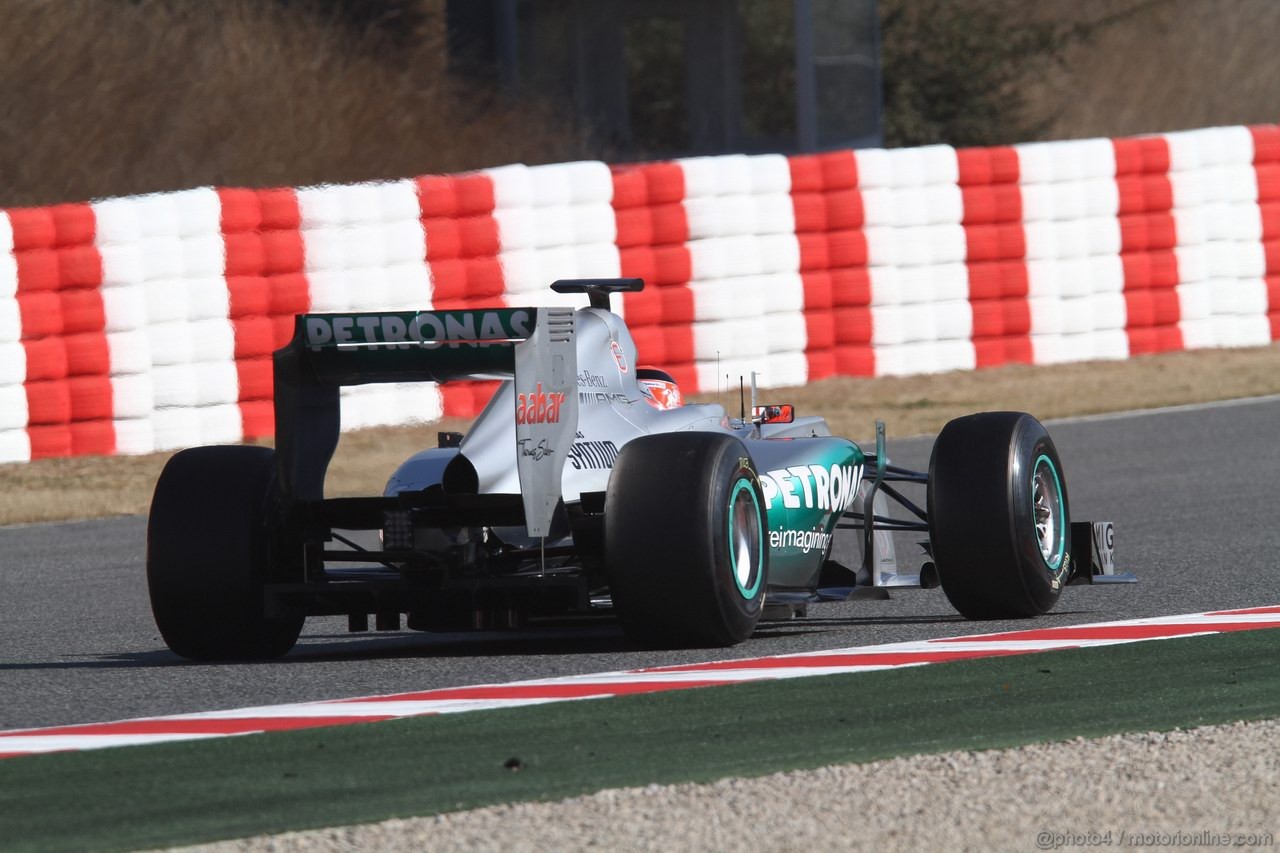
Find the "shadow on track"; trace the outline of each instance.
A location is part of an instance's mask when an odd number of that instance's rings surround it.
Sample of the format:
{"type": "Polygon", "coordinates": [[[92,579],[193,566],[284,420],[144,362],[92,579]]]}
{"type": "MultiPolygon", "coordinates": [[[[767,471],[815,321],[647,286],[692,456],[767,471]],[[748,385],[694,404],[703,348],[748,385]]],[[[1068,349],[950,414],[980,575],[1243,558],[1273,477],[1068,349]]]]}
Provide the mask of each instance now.
{"type": "MultiPolygon", "coordinates": [[[[85,656],[79,659],[40,662],[0,663],[0,672],[157,668],[205,666],[293,666],[362,660],[431,659],[442,660],[480,658],[582,655],[627,655],[646,651],[627,640],[616,625],[600,625],[444,634],[412,632],[369,634],[323,633],[304,636],[297,647],[283,658],[264,661],[197,662],[184,660],[166,649],[85,656]]],[[[1058,621],[1052,617],[1082,615],[1089,611],[1062,611],[1040,619],[1017,622],[970,622],[955,614],[920,616],[813,617],[760,624],[752,640],[732,651],[725,649],[689,649],[687,653],[710,660],[731,657],[759,656],[785,652],[768,648],[770,640],[878,626],[955,625],[965,634],[989,633],[1035,627],[1050,627],[1058,621]]],[[[635,666],[632,661],[621,666],[635,666]]]]}

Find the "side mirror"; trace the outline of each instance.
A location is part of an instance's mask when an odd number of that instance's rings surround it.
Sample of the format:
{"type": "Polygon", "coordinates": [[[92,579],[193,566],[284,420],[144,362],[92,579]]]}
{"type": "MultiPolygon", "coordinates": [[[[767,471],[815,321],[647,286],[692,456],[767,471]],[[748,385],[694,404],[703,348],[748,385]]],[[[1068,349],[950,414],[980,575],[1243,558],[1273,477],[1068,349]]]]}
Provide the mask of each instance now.
{"type": "Polygon", "coordinates": [[[752,422],[757,424],[776,423],[793,423],[795,415],[793,404],[783,404],[781,405],[769,405],[753,407],[752,422]]]}

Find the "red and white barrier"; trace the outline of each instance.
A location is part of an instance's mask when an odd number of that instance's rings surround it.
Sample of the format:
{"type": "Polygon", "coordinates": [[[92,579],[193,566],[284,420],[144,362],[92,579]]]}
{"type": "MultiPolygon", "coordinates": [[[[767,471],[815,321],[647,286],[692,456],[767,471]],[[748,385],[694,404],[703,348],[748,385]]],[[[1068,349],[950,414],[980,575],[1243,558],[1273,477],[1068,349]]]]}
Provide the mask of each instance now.
{"type": "MultiPolygon", "coordinates": [[[[688,391],[710,390],[754,370],[765,387],[801,384],[834,375],[893,375],[1029,363],[1112,359],[1185,348],[1262,345],[1280,337],[1280,127],[1214,128],[1129,139],[1095,139],[958,150],[948,146],[835,152],[797,157],[731,155],[612,167],[600,162],[501,167],[471,174],[301,189],[205,189],[0,212],[0,461],[96,453],[138,453],[263,436],[272,431],[271,353],[289,338],[295,313],[581,302],[546,289],[556,277],[640,276],[648,288],[619,300],[645,362],[667,367],[688,391]]],[[[475,415],[492,393],[493,383],[461,383],[443,388],[414,384],[344,388],[343,428],[475,415]]]]}

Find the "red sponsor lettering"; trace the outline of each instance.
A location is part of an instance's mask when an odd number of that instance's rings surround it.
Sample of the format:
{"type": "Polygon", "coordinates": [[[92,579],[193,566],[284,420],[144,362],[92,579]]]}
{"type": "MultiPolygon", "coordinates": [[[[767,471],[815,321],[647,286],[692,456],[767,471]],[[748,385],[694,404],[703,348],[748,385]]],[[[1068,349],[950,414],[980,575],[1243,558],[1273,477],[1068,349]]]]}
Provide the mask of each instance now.
{"type": "Polygon", "coordinates": [[[545,393],[542,389],[542,384],[538,383],[535,390],[529,394],[522,393],[518,394],[516,412],[516,423],[522,424],[559,423],[561,408],[565,398],[565,394],[558,392],[545,393]]]}

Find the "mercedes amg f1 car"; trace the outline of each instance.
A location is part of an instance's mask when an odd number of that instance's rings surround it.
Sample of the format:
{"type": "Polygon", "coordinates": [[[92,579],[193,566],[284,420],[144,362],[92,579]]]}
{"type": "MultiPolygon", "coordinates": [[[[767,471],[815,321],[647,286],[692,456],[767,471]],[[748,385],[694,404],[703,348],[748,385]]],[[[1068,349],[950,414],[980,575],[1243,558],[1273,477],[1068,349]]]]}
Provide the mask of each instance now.
{"type": "Polygon", "coordinates": [[[555,281],[553,291],[587,295],[591,306],[299,315],[293,340],[274,355],[276,446],[197,447],[174,454],[157,482],[147,533],[147,574],[153,615],[168,647],[192,660],[282,656],[294,646],[307,616],[346,615],[352,630],[399,630],[405,613],[409,629],[446,632],[612,614],[634,642],[655,646],[728,646],[748,639],[761,619],[802,616],[811,602],[847,600],[890,587],[941,587],[952,606],[971,619],[1026,617],[1048,612],[1068,583],[1122,580],[1112,567],[1109,523],[1071,523],[1065,474],[1050,435],[1030,414],[991,411],[951,421],[937,438],[927,473],[890,465],[879,421],[874,454],[831,432],[821,417],[797,417],[790,405],[755,405],[732,418],[721,405],[685,403],[668,375],[638,367],[636,347],[623,319],[609,309],[612,293],[642,289],[638,278],[555,281]],[[325,472],[339,440],[340,387],[355,383],[505,379],[467,434],[440,433],[439,445],[413,455],[391,474],[383,496],[325,498],[325,472]],[[861,562],[848,568],[832,559],[833,540],[840,529],[857,538],[861,562]],[[900,567],[894,537],[920,536],[920,565],[900,567]],[[377,545],[360,548],[348,531],[378,531],[377,545]],[[911,485],[927,489],[924,508],[906,496],[911,485]]]}

